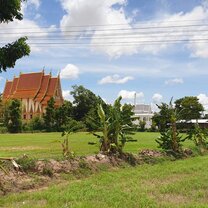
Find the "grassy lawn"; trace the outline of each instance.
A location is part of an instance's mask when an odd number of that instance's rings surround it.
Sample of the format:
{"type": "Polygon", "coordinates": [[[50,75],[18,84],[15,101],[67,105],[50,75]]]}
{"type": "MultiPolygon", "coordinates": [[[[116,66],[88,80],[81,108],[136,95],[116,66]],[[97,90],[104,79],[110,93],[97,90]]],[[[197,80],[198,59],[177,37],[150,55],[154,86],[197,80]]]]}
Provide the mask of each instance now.
{"type": "MultiPolygon", "coordinates": [[[[172,162],[168,161],[154,165],[140,165],[136,167],[129,167],[117,168],[106,171],[106,168],[101,172],[94,174],[87,178],[77,179],[72,175],[65,176],[65,181],[59,184],[50,185],[47,189],[34,190],[31,192],[12,194],[0,198],[0,207],[11,208],[36,208],[40,207],[51,208],[63,208],[74,207],[95,208],[100,207],[104,208],[115,207],[123,208],[150,207],[185,207],[208,207],[208,156],[200,156],[184,160],[180,160],[172,162]]],[[[42,158],[57,158],[61,157],[61,152],[60,143],[56,142],[61,138],[60,133],[42,133],[40,134],[6,134],[0,135],[0,156],[20,156],[25,153],[31,157],[42,158]]],[[[98,152],[98,144],[93,146],[87,144],[98,139],[87,133],[79,133],[71,136],[70,141],[71,148],[78,155],[88,155],[98,152]]],[[[137,153],[141,149],[149,148],[150,149],[156,149],[157,147],[155,140],[159,135],[158,133],[136,133],[133,137],[139,141],[126,144],[125,150],[131,152],[137,153]]],[[[183,146],[194,148],[192,142],[186,141],[183,146]]]]}
{"type": "MultiPolygon", "coordinates": [[[[61,145],[59,141],[61,140],[61,133],[38,133],[36,134],[0,134],[0,157],[6,156],[13,157],[20,156],[26,154],[31,157],[42,158],[56,158],[61,157],[61,145]]],[[[76,155],[88,155],[93,154],[98,152],[99,147],[99,143],[97,138],[90,134],[86,133],[79,133],[71,135],[70,142],[71,150],[75,152],[76,155]],[[97,145],[88,145],[88,142],[97,142],[97,145]]],[[[139,141],[135,142],[126,143],[125,150],[130,152],[137,153],[138,150],[146,148],[155,149],[157,148],[157,144],[154,140],[160,135],[157,133],[149,133],[145,132],[143,133],[136,133],[133,137],[139,141]]],[[[193,146],[192,142],[186,141],[185,146],[189,147],[193,146]]]]}
{"type": "Polygon", "coordinates": [[[172,162],[168,161],[155,165],[142,165],[135,167],[129,167],[121,168],[109,171],[105,171],[93,175],[87,178],[80,180],[70,178],[63,184],[55,185],[51,186],[47,189],[7,196],[0,198],[0,207],[11,208],[15,208],[19,207],[24,208],[38,207],[51,208],[63,208],[67,207],[94,208],[100,207],[105,208],[128,208],[132,208],[143,207],[147,208],[154,207],[165,207],[169,208],[174,207],[194,208],[199,207],[208,207],[208,156],[201,156],[172,162]]]}

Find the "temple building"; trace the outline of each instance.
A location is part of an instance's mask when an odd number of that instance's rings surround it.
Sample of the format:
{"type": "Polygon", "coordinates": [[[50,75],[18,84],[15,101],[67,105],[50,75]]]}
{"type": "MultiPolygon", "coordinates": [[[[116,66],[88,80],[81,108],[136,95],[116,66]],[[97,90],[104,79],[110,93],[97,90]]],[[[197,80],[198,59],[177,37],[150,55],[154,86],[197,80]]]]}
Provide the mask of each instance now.
{"type": "Polygon", "coordinates": [[[6,83],[3,94],[3,100],[6,101],[12,99],[17,99],[21,100],[22,104],[22,118],[25,120],[29,120],[36,116],[42,116],[45,111],[48,101],[53,97],[55,101],[55,107],[58,107],[62,105],[64,100],[63,99],[61,87],[60,76],[52,77],[51,74],[45,74],[43,70],[42,72],[34,73],[20,74],[19,77],[14,77],[13,81],[6,81],[6,83]]]}
{"type": "Polygon", "coordinates": [[[140,121],[144,121],[146,123],[145,128],[149,129],[150,127],[151,129],[152,122],[152,118],[154,114],[151,108],[151,105],[141,104],[137,104],[135,105],[133,110],[134,114],[133,118],[135,119],[134,122],[138,126],[140,121]]]}

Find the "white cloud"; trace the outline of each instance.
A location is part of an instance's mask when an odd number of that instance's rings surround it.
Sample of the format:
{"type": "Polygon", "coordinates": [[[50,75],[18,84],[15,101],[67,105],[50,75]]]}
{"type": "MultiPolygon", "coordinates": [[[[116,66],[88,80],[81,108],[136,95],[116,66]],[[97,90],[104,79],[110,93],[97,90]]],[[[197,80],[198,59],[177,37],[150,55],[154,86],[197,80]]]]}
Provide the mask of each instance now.
{"type": "Polygon", "coordinates": [[[7,24],[6,23],[0,24],[0,30],[4,32],[6,32],[1,34],[1,40],[2,44],[0,44],[0,47],[10,42],[16,41],[19,38],[23,36],[27,36],[28,38],[28,42],[31,48],[31,51],[34,52],[38,52],[44,49],[39,47],[36,43],[38,42],[38,40],[29,40],[35,37],[47,37],[49,31],[54,30],[54,28],[52,25],[49,29],[41,28],[35,21],[27,19],[23,19],[22,21],[16,20],[7,24]],[[33,31],[37,32],[33,34],[32,35],[29,29],[28,28],[33,28],[33,31]],[[30,41],[33,43],[34,44],[30,44],[30,41]]]}
{"type": "Polygon", "coordinates": [[[107,76],[103,78],[99,81],[97,82],[100,84],[123,84],[129,81],[135,79],[131,76],[121,77],[120,75],[116,74],[115,75],[109,76],[107,76]]]}
{"type": "Polygon", "coordinates": [[[39,8],[41,2],[39,1],[41,0],[29,0],[28,3],[29,4],[33,5],[37,8],[39,8]]]}
{"type": "Polygon", "coordinates": [[[173,78],[175,79],[166,80],[165,83],[166,85],[170,85],[183,84],[184,82],[185,81],[181,78],[173,78]]]}
{"type": "Polygon", "coordinates": [[[160,104],[162,101],[163,100],[163,96],[161,94],[157,93],[155,93],[152,98],[153,103],[156,104],[160,104]]]}
{"type": "Polygon", "coordinates": [[[152,102],[154,103],[151,103],[151,107],[153,112],[158,112],[159,110],[158,106],[157,105],[161,104],[162,100],[163,100],[163,96],[161,94],[157,93],[155,93],[152,98],[152,102]]]}
{"type": "Polygon", "coordinates": [[[136,94],[136,98],[138,102],[144,102],[144,94],[143,92],[129,91],[125,90],[121,90],[118,94],[119,97],[120,95],[123,99],[127,100],[131,100],[135,98],[135,94],[136,94]]]}
{"type": "Polygon", "coordinates": [[[208,110],[208,96],[205,94],[200,94],[196,97],[198,98],[200,103],[203,105],[206,110],[208,110]]]}
{"type": "Polygon", "coordinates": [[[62,6],[66,12],[61,21],[61,28],[63,32],[76,25],[86,27],[76,28],[77,32],[70,34],[72,35],[82,37],[86,35],[92,39],[87,42],[95,52],[105,53],[112,58],[116,58],[125,55],[130,55],[138,53],[156,54],[167,49],[168,48],[176,45],[175,40],[188,40],[176,46],[179,48],[182,44],[191,52],[192,56],[207,58],[208,56],[208,43],[196,41],[190,41],[193,39],[204,39],[208,34],[208,27],[206,23],[208,20],[208,7],[204,4],[197,6],[190,12],[181,12],[169,15],[165,14],[159,15],[161,17],[144,22],[137,22],[133,25],[132,23],[135,22],[134,15],[135,17],[134,10],[130,13],[126,14],[125,7],[128,0],[104,0],[100,1],[88,0],[61,0],[62,6]],[[197,21],[195,24],[203,25],[199,27],[192,26],[195,23],[191,21],[197,21]],[[90,25],[107,25],[100,27],[90,27],[90,25]],[[187,24],[191,26],[184,28],[183,26],[187,24]],[[196,32],[199,30],[204,30],[201,32],[196,32]],[[120,6],[114,7],[115,4],[120,6]],[[173,39],[173,43],[169,42],[173,39]]]}
{"type": "MultiPolygon", "coordinates": [[[[126,0],[104,0],[100,1],[88,0],[89,1],[83,0],[61,0],[63,7],[67,14],[62,17],[61,24],[61,28],[63,32],[67,30],[71,27],[75,25],[82,26],[87,26],[80,28],[76,28],[77,32],[72,34],[75,36],[91,35],[92,38],[90,42],[91,48],[95,51],[102,52],[109,55],[111,57],[118,57],[124,54],[128,55],[132,54],[136,52],[135,46],[131,46],[127,47],[121,45],[119,46],[115,46],[111,47],[107,46],[93,46],[105,42],[105,44],[112,44],[112,39],[104,39],[106,40],[101,39],[102,36],[117,33],[113,31],[116,28],[109,25],[115,24],[113,25],[118,25],[122,24],[126,29],[130,29],[130,31],[132,27],[130,25],[131,18],[128,18],[125,13],[124,8],[127,2],[126,0]],[[94,27],[92,32],[90,25],[107,25],[108,27],[94,27]],[[119,5],[119,8],[112,7],[115,5],[119,5]],[[106,31],[100,31],[104,29],[106,31]]],[[[113,39],[114,42],[115,43],[120,41],[120,38],[117,39],[119,40],[113,39]]]]}
{"type": "Polygon", "coordinates": [[[60,77],[63,79],[77,79],[79,76],[80,71],[78,67],[72,64],[68,64],[65,68],[61,70],[60,77]]]}
{"type": "Polygon", "coordinates": [[[70,90],[62,90],[62,94],[65,100],[73,101],[72,100],[74,99],[71,98],[73,98],[70,94],[70,90]]]}
{"type": "Polygon", "coordinates": [[[27,11],[27,10],[30,6],[34,6],[36,10],[40,7],[41,1],[42,0],[29,0],[25,2],[22,2],[21,7],[21,11],[24,15],[27,11]]]}

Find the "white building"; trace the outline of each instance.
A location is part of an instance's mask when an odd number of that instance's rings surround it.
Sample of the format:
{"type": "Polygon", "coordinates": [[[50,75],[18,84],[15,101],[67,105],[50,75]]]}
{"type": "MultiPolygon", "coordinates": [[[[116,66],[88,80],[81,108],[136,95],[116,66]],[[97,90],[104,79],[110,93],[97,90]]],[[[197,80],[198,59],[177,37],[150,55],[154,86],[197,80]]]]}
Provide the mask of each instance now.
{"type": "Polygon", "coordinates": [[[141,104],[136,104],[133,111],[134,111],[134,116],[133,116],[135,119],[134,123],[138,126],[140,121],[145,121],[146,123],[145,129],[146,128],[150,128],[152,124],[152,118],[154,114],[151,108],[151,105],[141,104]]]}

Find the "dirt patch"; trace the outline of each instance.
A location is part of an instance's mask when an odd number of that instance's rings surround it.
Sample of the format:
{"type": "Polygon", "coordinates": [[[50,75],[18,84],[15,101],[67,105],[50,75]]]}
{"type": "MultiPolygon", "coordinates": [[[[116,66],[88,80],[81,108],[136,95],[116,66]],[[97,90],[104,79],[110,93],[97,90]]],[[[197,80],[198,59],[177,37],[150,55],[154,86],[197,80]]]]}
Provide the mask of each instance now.
{"type": "Polygon", "coordinates": [[[67,160],[59,161],[51,159],[52,160],[40,160],[34,161],[26,157],[23,157],[16,161],[18,161],[21,168],[19,170],[15,170],[11,163],[7,162],[3,164],[5,168],[6,172],[0,169],[0,195],[4,195],[11,192],[19,192],[27,190],[30,191],[35,191],[44,189],[52,182],[54,183],[55,181],[60,183],[64,180],[62,175],[71,173],[75,175],[75,177],[79,177],[83,174],[91,174],[99,170],[99,166],[105,164],[109,167],[114,167],[124,162],[123,160],[117,157],[113,156],[108,156],[99,154],[97,155],[84,157],[76,158],[72,160],[67,160]]]}
{"type": "Polygon", "coordinates": [[[145,149],[143,151],[142,149],[139,153],[140,156],[157,157],[155,158],[159,157],[163,157],[167,155],[163,152],[157,150],[145,149]]]}

